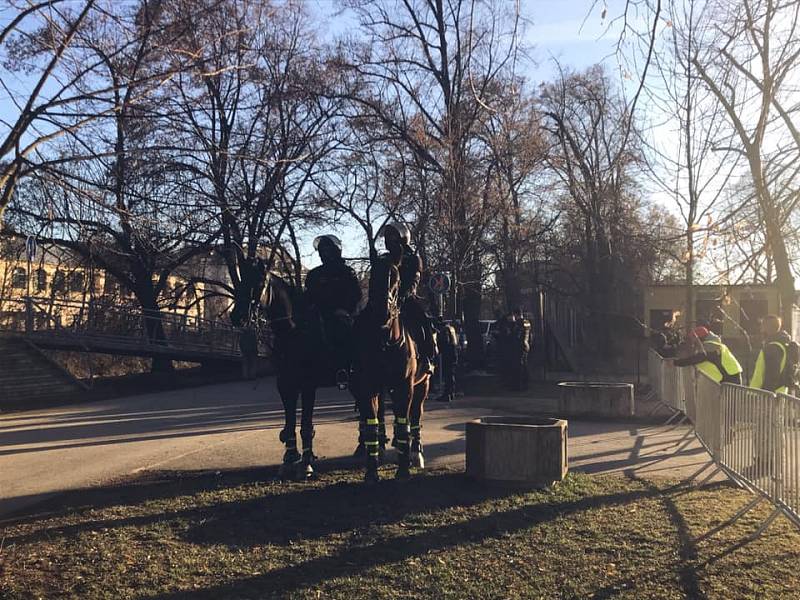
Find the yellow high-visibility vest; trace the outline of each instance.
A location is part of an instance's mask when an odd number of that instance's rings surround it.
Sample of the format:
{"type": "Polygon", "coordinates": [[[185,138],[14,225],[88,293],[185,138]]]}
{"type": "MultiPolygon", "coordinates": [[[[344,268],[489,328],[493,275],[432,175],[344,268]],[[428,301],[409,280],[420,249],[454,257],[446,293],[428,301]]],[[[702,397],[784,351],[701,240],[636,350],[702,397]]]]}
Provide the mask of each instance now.
{"type": "MultiPolygon", "coordinates": [[[[721,365],[727,375],[731,376],[740,374],[743,370],[739,362],[724,343],[712,341],[704,341],[703,344],[707,352],[719,352],[721,359],[721,365]],[[706,347],[711,345],[711,348],[706,347]]],[[[722,382],[724,375],[716,364],[708,360],[698,363],[697,368],[714,381],[718,383],[722,382]]]]}
{"type": "MultiPolygon", "coordinates": [[[[765,373],[765,353],[763,347],[759,353],[756,362],[753,374],[750,381],[750,387],[763,389],[765,373]]],[[[780,378],[783,379],[787,361],[787,349],[786,345],[778,341],[772,341],[766,345],[775,344],[782,350],[782,356],[780,366],[780,378]]],[[[785,384],[773,390],[777,393],[788,393],[788,388],[785,384]]]]}

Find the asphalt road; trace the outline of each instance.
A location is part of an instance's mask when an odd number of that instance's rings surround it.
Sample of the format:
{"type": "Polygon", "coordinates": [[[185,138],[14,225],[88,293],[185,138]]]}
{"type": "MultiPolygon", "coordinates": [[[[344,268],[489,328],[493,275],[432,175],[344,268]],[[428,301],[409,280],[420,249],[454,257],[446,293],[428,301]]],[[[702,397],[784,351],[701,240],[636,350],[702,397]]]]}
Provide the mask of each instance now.
{"type": "MultiPolygon", "coordinates": [[[[219,470],[259,467],[280,463],[284,449],[277,436],[283,422],[283,410],[272,378],[251,382],[235,382],[37,411],[0,414],[0,514],[8,514],[65,490],[74,490],[128,479],[152,470],[219,470]]],[[[708,465],[708,458],[687,427],[640,426],[622,423],[569,422],[570,467],[592,472],[636,470],[667,476],[687,475],[708,465]]],[[[518,398],[513,404],[469,397],[450,406],[430,401],[423,423],[423,436],[429,465],[464,462],[464,422],[481,415],[527,412],[518,398]]],[[[350,457],[357,439],[357,424],[350,394],[333,389],[321,389],[317,398],[315,453],[322,458],[350,457]]]]}

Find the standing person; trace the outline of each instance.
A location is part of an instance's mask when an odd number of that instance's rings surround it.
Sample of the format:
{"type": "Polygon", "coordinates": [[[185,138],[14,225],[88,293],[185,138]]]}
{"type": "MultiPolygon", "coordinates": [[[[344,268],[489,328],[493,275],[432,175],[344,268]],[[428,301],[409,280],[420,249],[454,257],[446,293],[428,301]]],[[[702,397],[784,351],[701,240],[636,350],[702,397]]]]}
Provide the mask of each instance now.
{"type": "Polygon", "coordinates": [[[680,367],[695,366],[710,378],[717,383],[731,383],[741,385],[742,381],[742,367],[733,354],[717,335],[711,332],[705,326],[698,326],[690,333],[690,340],[695,347],[696,352],[684,358],[674,359],[674,365],[680,367]]]}
{"type": "Polygon", "coordinates": [[[438,321],[439,337],[439,348],[441,353],[443,382],[444,388],[442,395],[436,400],[440,402],[450,402],[454,399],[456,380],[456,367],[458,360],[458,338],[454,327],[451,324],[444,322],[440,317],[438,321]]]}
{"type": "MultiPolygon", "coordinates": [[[[761,319],[762,346],[757,357],[753,374],[749,383],[749,387],[765,390],[770,392],[787,394],[794,385],[794,377],[798,362],[798,345],[782,327],[782,321],[780,317],[771,314],[761,319]]],[[[754,425],[754,452],[753,463],[747,470],[750,477],[757,478],[768,474],[770,467],[770,456],[775,457],[778,450],[771,447],[771,437],[768,433],[772,423],[763,424],[757,421],[754,425]]]]}
{"type": "Polygon", "coordinates": [[[352,359],[352,333],[353,315],[361,300],[362,294],[358,279],[354,271],[343,259],[341,241],[335,235],[328,234],[317,237],[314,241],[314,247],[318,251],[322,264],[309,272],[305,281],[305,292],[307,300],[312,309],[318,311],[322,322],[322,335],[334,358],[336,373],[336,383],[340,389],[346,389],[349,381],[349,370],[352,359]]]}
{"type": "Polygon", "coordinates": [[[793,384],[793,377],[798,364],[798,346],[787,332],[782,329],[782,319],[776,315],[768,315],[761,320],[761,332],[764,340],[756,361],[754,371],[749,384],[750,387],[778,393],[788,393],[793,384]]]}
{"type": "Polygon", "coordinates": [[[524,315],[521,309],[516,312],[514,336],[512,341],[514,353],[512,366],[514,370],[513,381],[514,389],[521,391],[527,390],[529,382],[528,359],[531,348],[532,324],[524,315]]]}
{"type": "Polygon", "coordinates": [[[511,388],[515,387],[515,377],[516,371],[514,367],[514,363],[516,354],[515,348],[516,326],[516,314],[510,313],[497,322],[497,334],[498,372],[505,386],[511,388]]]}

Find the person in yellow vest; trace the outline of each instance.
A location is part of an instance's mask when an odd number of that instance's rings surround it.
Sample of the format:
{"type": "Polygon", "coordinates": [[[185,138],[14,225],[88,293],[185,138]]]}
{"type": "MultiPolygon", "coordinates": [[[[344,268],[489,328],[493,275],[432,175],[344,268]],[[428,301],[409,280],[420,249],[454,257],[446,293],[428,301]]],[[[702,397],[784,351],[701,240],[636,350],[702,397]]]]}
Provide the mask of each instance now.
{"type": "Polygon", "coordinates": [[[792,340],[788,333],[782,330],[782,322],[779,316],[773,315],[768,315],[761,320],[761,330],[764,340],[763,344],[756,361],[754,371],[750,381],[750,387],[756,388],[779,393],[788,393],[792,382],[793,369],[797,366],[796,345],[792,340]]]}
{"type": "Polygon", "coordinates": [[[698,326],[690,333],[689,340],[693,344],[697,351],[689,356],[673,360],[674,364],[679,367],[694,366],[714,381],[718,383],[725,383],[742,384],[742,367],[728,347],[723,343],[719,337],[704,326],[698,326]]]}

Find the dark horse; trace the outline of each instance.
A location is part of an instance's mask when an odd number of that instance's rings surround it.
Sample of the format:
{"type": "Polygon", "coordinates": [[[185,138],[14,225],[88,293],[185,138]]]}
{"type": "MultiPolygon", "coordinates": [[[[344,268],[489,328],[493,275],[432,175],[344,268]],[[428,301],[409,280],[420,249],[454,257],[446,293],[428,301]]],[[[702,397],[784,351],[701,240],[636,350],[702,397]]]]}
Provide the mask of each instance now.
{"type": "Polygon", "coordinates": [[[311,478],[314,474],[313,440],[315,435],[313,416],[317,388],[333,384],[332,350],[324,344],[319,315],[307,305],[300,290],[291,286],[281,278],[268,272],[262,272],[262,285],[254,291],[254,306],[258,316],[266,320],[274,336],[273,359],[277,374],[277,386],[284,408],[285,423],[279,437],[286,447],[281,468],[281,478],[311,478]],[[302,454],[298,451],[296,430],[298,397],[302,398],[300,434],[302,445],[302,454]]]}
{"type": "Polygon", "coordinates": [[[386,389],[390,391],[394,416],[394,435],[398,453],[397,479],[409,478],[412,453],[417,466],[424,466],[420,433],[420,423],[424,401],[429,392],[430,375],[419,373],[416,344],[401,322],[398,296],[400,280],[398,261],[385,254],[373,263],[370,275],[368,304],[355,323],[356,350],[354,393],[358,399],[367,454],[365,482],[378,482],[379,446],[379,414],[381,393],[386,389]]]}

